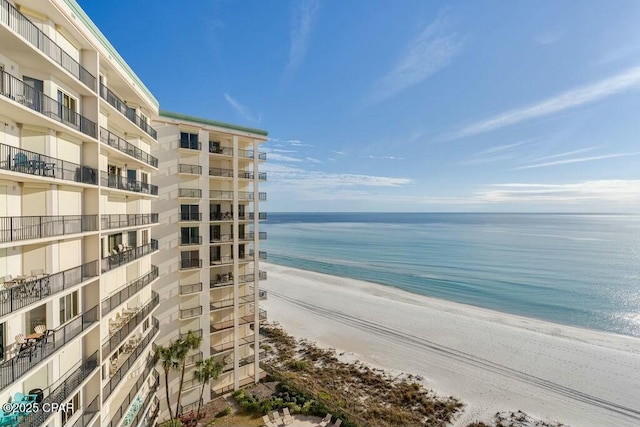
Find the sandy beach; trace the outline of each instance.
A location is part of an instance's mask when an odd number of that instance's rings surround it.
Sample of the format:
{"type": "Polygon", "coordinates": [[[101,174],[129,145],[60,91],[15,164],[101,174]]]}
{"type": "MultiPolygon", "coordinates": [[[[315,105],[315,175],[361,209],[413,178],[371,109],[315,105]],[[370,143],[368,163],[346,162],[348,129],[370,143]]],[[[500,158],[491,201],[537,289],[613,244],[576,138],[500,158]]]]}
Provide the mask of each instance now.
{"type": "Polygon", "coordinates": [[[558,421],[573,426],[640,426],[640,339],[575,328],[421,296],[377,284],[263,263],[262,267],[268,272],[268,280],[260,285],[268,291],[268,298],[260,304],[268,310],[268,320],[279,322],[293,337],[310,339],[354,358],[385,369],[422,376],[424,385],[440,394],[456,396],[464,401],[466,408],[454,425],[463,426],[472,421],[490,421],[495,412],[520,410],[543,420],[558,421]]]}

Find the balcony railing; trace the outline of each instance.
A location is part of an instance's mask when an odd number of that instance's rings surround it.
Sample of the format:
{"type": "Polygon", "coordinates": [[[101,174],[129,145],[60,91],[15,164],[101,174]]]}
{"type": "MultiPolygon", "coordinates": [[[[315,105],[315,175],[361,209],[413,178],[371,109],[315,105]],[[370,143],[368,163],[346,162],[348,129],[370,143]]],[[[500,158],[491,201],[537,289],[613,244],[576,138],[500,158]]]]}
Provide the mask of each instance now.
{"type": "MultiPolygon", "coordinates": [[[[59,405],[69,400],[73,395],[84,380],[90,376],[99,366],[99,355],[97,351],[67,371],[65,375],[55,383],[44,391],[45,396],[40,404],[40,408],[52,408],[53,403],[59,405]]],[[[50,411],[40,410],[31,413],[20,421],[20,426],[33,427],[38,427],[44,425],[46,420],[54,414],[50,411]]]]}
{"type": "Polygon", "coordinates": [[[233,170],[231,169],[215,168],[209,168],[209,176],[223,177],[227,177],[232,178],[233,176],[233,170]]]}
{"type": "Polygon", "coordinates": [[[189,356],[185,359],[185,362],[187,366],[194,364],[199,361],[203,361],[203,355],[202,351],[198,351],[197,353],[189,356]]]}
{"type": "Polygon", "coordinates": [[[188,236],[182,237],[181,235],[180,242],[180,246],[201,245],[202,243],[202,236],[188,236]]]}
{"type": "Polygon", "coordinates": [[[156,224],[159,222],[159,214],[155,213],[149,214],[103,214],[101,217],[101,227],[103,230],[137,226],[156,224]]]}
{"type": "Polygon", "coordinates": [[[198,307],[194,307],[186,309],[180,309],[179,312],[179,319],[184,320],[188,319],[202,315],[203,311],[203,310],[202,306],[196,306],[198,307]]]}
{"type": "MultiPolygon", "coordinates": [[[[259,212],[258,215],[258,219],[261,220],[267,220],[267,213],[265,212],[259,212]]],[[[249,220],[254,220],[255,214],[256,213],[253,212],[249,213],[249,220]]]]}
{"type": "Polygon", "coordinates": [[[210,190],[209,194],[209,198],[211,199],[228,200],[232,200],[233,198],[233,191],[210,190]]]}
{"type": "Polygon", "coordinates": [[[65,215],[63,216],[24,216],[0,217],[0,242],[6,242],[45,238],[49,237],[80,233],[92,231],[97,231],[97,215],[65,215]]]}
{"type": "Polygon", "coordinates": [[[209,240],[210,243],[224,242],[228,242],[231,243],[233,239],[233,235],[231,234],[216,234],[212,236],[211,236],[209,240]]]}
{"type": "Polygon", "coordinates": [[[101,310],[102,316],[105,316],[129,298],[139,292],[159,276],[159,270],[157,266],[151,265],[151,271],[127,284],[123,285],[110,296],[101,302],[101,310]]]}
{"type": "MultiPolygon", "coordinates": [[[[229,341],[231,342],[227,342],[211,346],[210,349],[210,354],[213,355],[225,351],[229,350],[234,348],[234,341],[229,341]]],[[[248,336],[243,337],[238,340],[239,346],[251,344],[255,342],[255,337],[253,334],[248,336]]],[[[267,337],[261,334],[260,333],[259,340],[263,340],[267,337]]]]}
{"type": "MultiPolygon", "coordinates": [[[[138,427],[140,424],[146,412],[150,405],[152,400],[153,400],[159,403],[159,399],[154,395],[157,389],[157,385],[152,393],[151,390],[147,395],[142,405],[129,425],[133,427],[138,427]]],[[[156,405],[156,410],[158,410],[158,405],[156,405]]],[[[126,419],[124,425],[127,425],[126,419]]]]}
{"type": "Polygon", "coordinates": [[[214,302],[210,302],[210,311],[213,311],[234,306],[234,301],[233,297],[228,299],[215,301],[214,302]]]}
{"type": "Polygon", "coordinates": [[[154,139],[157,139],[157,132],[148,124],[146,120],[137,114],[135,109],[129,107],[116,95],[108,88],[104,85],[100,85],[100,96],[133,123],[154,139]]]}
{"type": "MultiPolygon", "coordinates": [[[[246,283],[253,282],[255,279],[255,274],[251,273],[250,274],[242,275],[239,278],[239,283],[246,283]]],[[[265,271],[260,270],[258,275],[258,279],[261,280],[266,280],[267,276],[267,272],[265,271]]]]}
{"type": "MultiPolygon", "coordinates": [[[[255,157],[255,152],[252,150],[238,150],[238,157],[245,158],[254,159],[255,157]]],[[[261,160],[266,160],[266,153],[262,152],[258,152],[258,159],[261,160]]]]}
{"type": "MultiPolygon", "coordinates": [[[[255,176],[254,172],[238,172],[238,177],[244,179],[249,179],[254,180],[255,176]]],[[[259,172],[258,175],[258,179],[263,181],[267,181],[267,176],[266,172],[259,172]]]]}
{"type": "Polygon", "coordinates": [[[209,217],[211,222],[212,221],[233,220],[233,213],[231,212],[223,212],[225,213],[219,212],[210,212],[209,217]]]}
{"type": "Polygon", "coordinates": [[[180,269],[202,268],[202,260],[200,259],[181,259],[180,262],[180,269]]]}
{"type": "Polygon", "coordinates": [[[196,212],[182,212],[180,215],[180,221],[202,221],[202,213],[196,212]]]}
{"type": "Polygon", "coordinates": [[[33,175],[41,176],[70,181],[87,184],[97,185],[97,170],[89,167],[66,161],[19,148],[0,143],[0,169],[33,175]]]}
{"type": "Polygon", "coordinates": [[[96,396],[90,404],[82,408],[82,414],[74,424],[73,427],[84,427],[89,426],[92,419],[100,412],[99,403],[99,396],[96,396]]]}
{"type": "MultiPolygon", "coordinates": [[[[129,355],[125,361],[111,378],[103,388],[103,404],[126,375],[131,368],[141,356],[145,349],[155,338],[159,330],[159,321],[153,317],[153,326],[143,339],[129,355]]],[[[147,366],[151,365],[153,368],[154,362],[154,357],[149,354],[147,360],[147,366]]]]}
{"type": "Polygon", "coordinates": [[[179,167],[178,172],[181,173],[196,174],[201,175],[202,173],[202,166],[198,165],[179,164],[179,167]]]}
{"type": "Polygon", "coordinates": [[[201,142],[199,141],[196,142],[192,141],[178,141],[178,147],[182,149],[187,149],[200,151],[201,149],[201,142]]]}
{"type": "MultiPolygon", "coordinates": [[[[254,192],[239,192],[238,195],[239,200],[253,201],[254,197],[254,192]]],[[[258,195],[258,199],[261,201],[266,201],[267,199],[267,193],[265,192],[259,192],[258,195]]]]}
{"type": "Polygon", "coordinates": [[[216,145],[212,145],[210,142],[209,149],[209,153],[222,155],[229,156],[233,156],[233,148],[231,147],[222,146],[216,145]]]}
{"type": "Polygon", "coordinates": [[[180,405],[180,413],[183,414],[187,413],[191,411],[192,411],[196,412],[199,402],[202,406],[203,402],[201,399],[200,401],[196,401],[188,404],[182,405],[180,405]]]}
{"type": "Polygon", "coordinates": [[[197,198],[201,198],[202,196],[202,190],[200,189],[194,189],[180,188],[179,191],[178,197],[197,198]]]}
{"type": "Polygon", "coordinates": [[[101,185],[111,188],[139,193],[142,193],[154,195],[158,195],[158,186],[143,182],[123,176],[112,174],[102,170],[101,175],[101,185]]]}
{"type": "Polygon", "coordinates": [[[95,92],[96,88],[96,78],[87,70],[68,54],[57,44],[52,39],[46,35],[24,15],[19,12],[15,7],[5,0],[0,0],[0,21],[16,32],[34,47],[39,50],[95,92]]]}
{"type": "Polygon", "coordinates": [[[22,81],[10,74],[4,71],[0,71],[1,82],[0,87],[0,94],[15,101],[28,108],[44,115],[53,120],[57,121],[93,138],[97,138],[97,127],[96,123],[41,92],[36,90],[22,81]]]}
{"type": "MultiPolygon", "coordinates": [[[[191,331],[198,337],[202,338],[203,336],[203,330],[201,329],[195,331],[191,331]]],[[[188,332],[184,332],[186,333],[180,333],[179,335],[179,339],[182,340],[186,338],[188,334],[188,332]]]]}
{"type": "Polygon", "coordinates": [[[154,409],[150,410],[145,417],[144,423],[139,427],[152,427],[156,426],[156,420],[159,414],[160,402],[157,396],[154,396],[153,399],[153,404],[152,402],[154,409]]]}
{"type": "Polygon", "coordinates": [[[104,257],[102,260],[102,273],[106,272],[123,265],[150,254],[158,250],[158,241],[151,238],[151,242],[126,251],[104,257]]]}
{"type": "Polygon", "coordinates": [[[11,385],[23,376],[32,370],[44,360],[62,348],[72,340],[78,336],[84,331],[95,324],[98,320],[98,306],[96,305],[62,326],[46,335],[37,343],[22,351],[15,357],[0,363],[0,391],[11,385]]]}
{"type": "MultiPolygon", "coordinates": [[[[152,373],[154,377],[154,385],[149,390],[148,396],[150,395],[154,395],[159,385],[160,380],[159,373],[153,368],[153,364],[147,364],[143,373],[139,377],[135,384],[125,398],[118,409],[112,417],[107,427],[117,427],[120,421],[125,415],[131,404],[136,398],[147,380],[148,376],[152,373]]],[[[136,427],[136,424],[131,423],[129,426],[136,427]]]]}
{"type": "MultiPolygon", "coordinates": [[[[267,232],[259,232],[258,235],[258,239],[261,240],[266,240],[267,238],[267,232]]],[[[247,232],[245,235],[248,240],[254,240],[255,234],[254,232],[247,232]]]]}
{"type": "Polygon", "coordinates": [[[201,282],[199,283],[192,284],[186,285],[180,285],[180,295],[189,295],[195,293],[201,292],[202,290],[202,284],[201,282]]]}
{"type": "Polygon", "coordinates": [[[20,284],[7,289],[0,290],[0,317],[38,302],[50,296],[61,292],[89,279],[98,276],[97,261],[93,261],[88,263],[66,270],[20,284]]]}
{"type": "MultiPolygon", "coordinates": [[[[267,258],[267,252],[263,251],[259,251],[258,258],[264,260],[268,259],[267,258]]],[[[249,254],[247,259],[249,260],[253,260],[255,256],[254,251],[251,250],[249,254]]]]}
{"type": "Polygon", "coordinates": [[[100,129],[100,138],[101,142],[141,161],[153,167],[158,168],[158,159],[155,157],[145,152],[124,139],[102,127],[100,129]]]}
{"type": "Polygon", "coordinates": [[[138,312],[132,317],[119,329],[112,334],[103,342],[102,349],[102,354],[104,358],[125,341],[127,336],[133,332],[151,313],[159,304],[159,296],[156,292],[152,292],[152,299],[138,312]]]}

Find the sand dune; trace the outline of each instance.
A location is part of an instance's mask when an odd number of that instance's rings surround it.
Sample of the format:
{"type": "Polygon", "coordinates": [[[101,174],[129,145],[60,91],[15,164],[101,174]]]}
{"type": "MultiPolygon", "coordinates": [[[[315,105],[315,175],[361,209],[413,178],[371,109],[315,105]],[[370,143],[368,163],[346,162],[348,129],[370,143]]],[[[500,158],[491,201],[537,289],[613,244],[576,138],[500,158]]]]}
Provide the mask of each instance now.
{"type": "Polygon", "coordinates": [[[264,302],[270,320],[279,322],[291,335],[316,340],[320,345],[355,354],[355,358],[383,368],[422,376],[426,386],[441,394],[459,397],[468,405],[456,424],[462,426],[474,420],[489,421],[496,412],[521,410],[541,419],[559,421],[572,426],[640,426],[640,339],[574,328],[412,294],[381,285],[269,264],[261,264],[268,272],[268,280],[261,286],[268,290],[268,300],[264,302]]]}

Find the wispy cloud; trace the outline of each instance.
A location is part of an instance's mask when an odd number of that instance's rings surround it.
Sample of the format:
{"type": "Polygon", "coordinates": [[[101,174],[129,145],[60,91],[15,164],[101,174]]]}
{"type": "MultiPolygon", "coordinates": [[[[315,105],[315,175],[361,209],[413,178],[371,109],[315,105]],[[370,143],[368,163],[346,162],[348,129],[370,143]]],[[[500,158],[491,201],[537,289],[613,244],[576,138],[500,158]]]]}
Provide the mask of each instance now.
{"type": "Polygon", "coordinates": [[[449,135],[449,139],[465,137],[480,134],[529,120],[549,115],[597,101],[622,92],[638,88],[640,84],[640,67],[634,67],[621,73],[598,82],[565,92],[535,104],[507,111],[477,122],[468,125],[449,135]]]}
{"type": "Polygon", "coordinates": [[[540,157],[533,159],[533,161],[537,161],[546,160],[554,158],[564,157],[577,154],[586,152],[591,151],[599,147],[595,146],[591,146],[593,147],[588,147],[571,151],[540,157]]]}
{"type": "Polygon", "coordinates": [[[575,183],[553,184],[525,183],[517,183],[495,184],[486,189],[476,193],[474,197],[478,200],[494,203],[499,202],[556,202],[575,203],[592,201],[622,203],[640,203],[640,180],[597,180],[575,183]]]}
{"type": "Polygon", "coordinates": [[[247,121],[254,123],[260,123],[261,119],[261,114],[255,115],[245,106],[233,98],[229,95],[225,93],[225,98],[227,102],[241,117],[247,121]]]}
{"type": "Polygon", "coordinates": [[[383,100],[424,80],[450,64],[451,60],[462,50],[463,40],[457,33],[450,31],[450,26],[445,16],[440,15],[437,19],[421,31],[408,45],[403,56],[391,71],[376,83],[368,101],[375,102],[383,100]]]}
{"type": "Polygon", "coordinates": [[[285,76],[289,74],[297,68],[303,60],[306,55],[310,36],[320,4],[319,0],[303,0],[295,2],[295,8],[293,14],[291,29],[291,41],[289,59],[285,71],[285,76]]]}
{"type": "Polygon", "coordinates": [[[543,45],[547,45],[555,43],[561,39],[564,33],[565,32],[561,30],[558,29],[554,30],[548,30],[540,33],[534,37],[534,41],[538,44],[543,45]]]}
{"type": "Polygon", "coordinates": [[[277,153],[269,153],[269,159],[270,161],[291,162],[300,162],[304,161],[302,159],[290,156],[277,153]]]}
{"type": "Polygon", "coordinates": [[[537,139],[534,138],[510,144],[506,144],[490,147],[473,155],[469,158],[462,161],[460,163],[465,165],[476,164],[482,164],[505,160],[513,159],[516,155],[520,147],[537,139]]]}
{"type": "Polygon", "coordinates": [[[514,169],[516,170],[529,169],[536,168],[553,166],[576,163],[594,161],[613,158],[623,157],[634,156],[640,155],[640,152],[633,152],[629,153],[617,153],[597,156],[585,157],[574,158],[558,160],[550,162],[539,163],[531,165],[523,166],[514,169]]]}
{"type": "Polygon", "coordinates": [[[371,159],[391,160],[401,160],[405,159],[403,157],[391,156],[379,156],[369,155],[365,157],[371,159]]]}

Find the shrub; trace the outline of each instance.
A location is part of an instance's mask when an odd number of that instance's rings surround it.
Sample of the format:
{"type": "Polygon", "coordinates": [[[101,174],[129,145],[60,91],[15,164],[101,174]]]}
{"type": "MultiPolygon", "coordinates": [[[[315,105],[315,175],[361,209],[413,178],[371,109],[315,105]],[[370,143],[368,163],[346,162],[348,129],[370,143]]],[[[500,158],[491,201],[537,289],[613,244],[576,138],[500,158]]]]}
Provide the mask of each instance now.
{"type": "Polygon", "coordinates": [[[228,406],[224,408],[216,414],[216,417],[220,418],[231,414],[232,410],[230,406],[228,406]]]}

